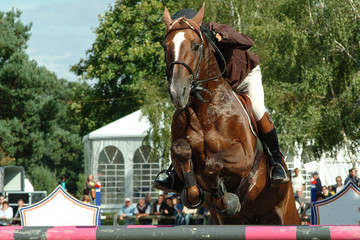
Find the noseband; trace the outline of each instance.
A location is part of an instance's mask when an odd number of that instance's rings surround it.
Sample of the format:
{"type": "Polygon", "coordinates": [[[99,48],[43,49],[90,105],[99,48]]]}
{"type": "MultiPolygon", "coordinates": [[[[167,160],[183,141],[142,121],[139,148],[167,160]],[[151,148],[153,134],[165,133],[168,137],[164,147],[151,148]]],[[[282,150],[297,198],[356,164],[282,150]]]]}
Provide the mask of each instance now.
{"type": "MultiPolygon", "coordinates": [[[[207,103],[211,102],[213,98],[213,94],[210,90],[202,87],[202,83],[218,79],[225,72],[226,68],[226,62],[221,52],[216,45],[206,33],[201,31],[197,31],[185,18],[181,18],[174,21],[172,25],[177,21],[181,20],[185,22],[188,26],[200,36],[201,41],[201,45],[199,46],[200,54],[199,60],[196,68],[194,73],[190,66],[183,61],[174,61],[170,63],[166,70],[166,75],[169,82],[170,75],[170,71],[174,65],[178,64],[182,65],[189,71],[190,75],[190,93],[194,93],[202,102],[207,103]],[[208,41],[213,47],[223,60],[224,64],[224,70],[217,76],[207,79],[202,80],[198,80],[200,72],[200,68],[204,55],[204,41],[203,34],[208,41]],[[201,91],[207,92],[211,96],[209,100],[205,100],[201,95],[201,91]]],[[[165,37],[166,38],[167,34],[165,37]]]]}

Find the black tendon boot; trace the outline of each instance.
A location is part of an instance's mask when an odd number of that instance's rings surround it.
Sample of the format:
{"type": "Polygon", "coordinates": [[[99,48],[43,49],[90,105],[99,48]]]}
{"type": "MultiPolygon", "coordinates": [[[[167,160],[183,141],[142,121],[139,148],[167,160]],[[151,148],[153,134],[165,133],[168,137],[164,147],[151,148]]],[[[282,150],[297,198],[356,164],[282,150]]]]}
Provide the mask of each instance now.
{"type": "MultiPolygon", "coordinates": [[[[183,184],[176,172],[173,168],[170,172],[169,170],[165,172],[168,176],[163,180],[157,180],[157,179],[153,182],[152,187],[163,191],[169,192],[173,192],[178,193],[180,194],[183,188],[183,184]]],[[[158,174],[158,175],[162,173],[163,173],[164,169],[163,171],[158,174]]]]}
{"type": "Polygon", "coordinates": [[[276,185],[289,182],[289,178],[286,170],[282,163],[282,155],[279,148],[279,143],[275,127],[274,129],[273,129],[267,133],[263,134],[261,134],[261,137],[264,142],[268,148],[271,155],[270,166],[270,174],[271,184],[276,185]]]}

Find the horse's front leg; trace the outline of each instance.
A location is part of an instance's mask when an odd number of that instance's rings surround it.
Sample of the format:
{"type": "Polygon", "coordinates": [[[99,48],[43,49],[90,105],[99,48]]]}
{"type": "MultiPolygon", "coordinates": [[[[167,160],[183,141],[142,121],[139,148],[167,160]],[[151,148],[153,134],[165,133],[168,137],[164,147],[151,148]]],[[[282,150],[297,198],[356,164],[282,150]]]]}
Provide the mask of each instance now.
{"type": "Polygon", "coordinates": [[[251,156],[246,155],[243,148],[241,144],[235,144],[224,150],[217,153],[213,154],[206,158],[205,163],[205,168],[203,172],[204,175],[205,185],[209,187],[208,189],[211,193],[210,199],[207,199],[207,203],[213,206],[217,209],[220,214],[225,215],[233,215],[241,210],[241,205],[238,196],[232,193],[228,193],[224,183],[220,176],[221,171],[223,170],[231,174],[235,174],[240,177],[247,175],[251,166],[251,156]]]}
{"type": "Polygon", "coordinates": [[[177,139],[172,143],[171,150],[172,161],[175,169],[177,172],[178,176],[181,176],[184,185],[184,189],[181,194],[182,199],[187,207],[191,208],[195,208],[199,207],[202,203],[202,190],[198,187],[193,169],[192,162],[191,158],[192,154],[191,148],[188,142],[184,139],[177,139]]]}

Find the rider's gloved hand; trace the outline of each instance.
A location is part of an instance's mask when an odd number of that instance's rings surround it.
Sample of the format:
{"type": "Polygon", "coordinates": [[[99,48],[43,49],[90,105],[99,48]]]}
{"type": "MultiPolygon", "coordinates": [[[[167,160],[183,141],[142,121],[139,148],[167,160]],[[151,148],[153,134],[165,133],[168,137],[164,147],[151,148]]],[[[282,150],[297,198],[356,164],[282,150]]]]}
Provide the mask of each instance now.
{"type": "Polygon", "coordinates": [[[201,31],[209,41],[209,39],[212,41],[216,43],[217,41],[218,43],[218,38],[216,37],[216,33],[213,31],[212,31],[205,26],[200,26],[200,29],[201,31]]]}

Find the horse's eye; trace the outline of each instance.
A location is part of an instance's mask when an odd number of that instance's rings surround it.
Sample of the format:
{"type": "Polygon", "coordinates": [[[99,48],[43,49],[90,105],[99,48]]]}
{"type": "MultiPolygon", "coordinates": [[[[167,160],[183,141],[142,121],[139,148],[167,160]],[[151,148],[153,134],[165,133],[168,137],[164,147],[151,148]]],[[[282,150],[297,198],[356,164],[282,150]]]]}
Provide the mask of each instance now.
{"type": "Polygon", "coordinates": [[[199,49],[200,45],[196,42],[192,42],[192,49],[193,51],[197,51],[199,49]]]}

